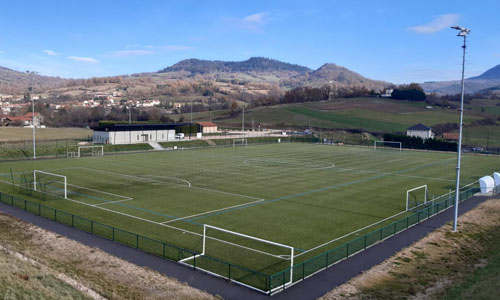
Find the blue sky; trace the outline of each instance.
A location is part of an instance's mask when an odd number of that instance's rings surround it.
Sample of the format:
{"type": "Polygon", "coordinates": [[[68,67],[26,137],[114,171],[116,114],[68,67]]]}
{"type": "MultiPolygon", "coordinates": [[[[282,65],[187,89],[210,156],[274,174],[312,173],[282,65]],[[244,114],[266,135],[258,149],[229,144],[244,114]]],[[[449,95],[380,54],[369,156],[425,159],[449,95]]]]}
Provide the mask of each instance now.
{"type": "Polygon", "coordinates": [[[457,24],[470,28],[472,32],[469,38],[467,76],[474,76],[500,63],[500,1],[346,1],[235,1],[190,1],[105,1],[21,1],[3,0],[0,13],[0,65],[18,70],[34,70],[46,75],[78,78],[155,71],[186,58],[221,60],[244,60],[252,56],[262,56],[307,66],[314,69],[327,62],[344,66],[370,78],[400,83],[458,79],[460,75],[461,41],[448,26],[457,24]]]}

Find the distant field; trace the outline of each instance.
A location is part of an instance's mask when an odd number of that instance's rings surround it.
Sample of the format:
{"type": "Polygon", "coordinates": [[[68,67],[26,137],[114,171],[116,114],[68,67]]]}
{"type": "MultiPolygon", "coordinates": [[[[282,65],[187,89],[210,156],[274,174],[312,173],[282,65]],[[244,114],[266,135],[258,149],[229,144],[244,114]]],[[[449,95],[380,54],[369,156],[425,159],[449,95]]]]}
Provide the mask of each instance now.
{"type": "MultiPolygon", "coordinates": [[[[253,121],[255,125],[282,127],[304,127],[308,126],[332,129],[362,129],[366,131],[381,132],[404,132],[409,126],[420,123],[430,126],[441,123],[458,123],[458,113],[454,110],[446,110],[437,108],[431,109],[425,108],[425,103],[420,103],[370,98],[356,98],[354,99],[341,99],[330,101],[314,103],[292,104],[269,107],[262,107],[250,110],[245,114],[246,125],[253,121]]],[[[478,114],[466,112],[465,122],[469,123],[482,118],[478,114]]],[[[220,121],[226,124],[236,126],[241,123],[241,116],[220,121]]]]}
{"type": "MultiPolygon", "coordinates": [[[[57,139],[83,139],[87,138],[92,135],[92,130],[85,128],[36,128],[36,138],[40,140],[57,139]]],[[[0,127],[0,141],[23,140],[28,140],[32,139],[32,128],[6,127],[0,127]]]]}
{"type": "Polygon", "coordinates": [[[463,140],[464,144],[469,145],[480,146],[485,148],[488,147],[500,147],[500,126],[478,126],[476,127],[465,127],[463,134],[463,140]]]}

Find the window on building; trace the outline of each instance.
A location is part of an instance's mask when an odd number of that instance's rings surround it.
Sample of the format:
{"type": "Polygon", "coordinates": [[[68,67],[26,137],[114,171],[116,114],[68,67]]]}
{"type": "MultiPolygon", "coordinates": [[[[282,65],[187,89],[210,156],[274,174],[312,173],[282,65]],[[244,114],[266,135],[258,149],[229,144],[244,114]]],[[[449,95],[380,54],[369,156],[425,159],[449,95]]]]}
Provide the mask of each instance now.
{"type": "Polygon", "coordinates": [[[152,134],[150,134],[150,139],[152,139],[152,134]]]}
{"type": "Polygon", "coordinates": [[[139,135],[137,135],[137,139],[139,142],[139,135]]]}

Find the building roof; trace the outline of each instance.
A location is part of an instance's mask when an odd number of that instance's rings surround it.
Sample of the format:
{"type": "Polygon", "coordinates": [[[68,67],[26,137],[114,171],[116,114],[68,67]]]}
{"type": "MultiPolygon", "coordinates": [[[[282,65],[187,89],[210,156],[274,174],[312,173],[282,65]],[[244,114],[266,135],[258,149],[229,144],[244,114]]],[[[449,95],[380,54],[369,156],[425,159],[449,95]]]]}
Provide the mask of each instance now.
{"type": "Polygon", "coordinates": [[[433,129],[420,123],[418,124],[417,124],[408,128],[408,130],[419,131],[427,131],[433,129]]]}
{"type": "Polygon", "coordinates": [[[459,133],[443,133],[443,139],[448,140],[458,140],[459,138],[459,133]]]}
{"type": "Polygon", "coordinates": [[[191,123],[166,123],[162,124],[108,124],[95,128],[94,131],[136,131],[157,130],[173,130],[181,126],[191,125],[191,123]]]}
{"type": "Polygon", "coordinates": [[[217,127],[217,125],[215,123],[211,122],[198,122],[196,123],[203,127],[217,127]]]}

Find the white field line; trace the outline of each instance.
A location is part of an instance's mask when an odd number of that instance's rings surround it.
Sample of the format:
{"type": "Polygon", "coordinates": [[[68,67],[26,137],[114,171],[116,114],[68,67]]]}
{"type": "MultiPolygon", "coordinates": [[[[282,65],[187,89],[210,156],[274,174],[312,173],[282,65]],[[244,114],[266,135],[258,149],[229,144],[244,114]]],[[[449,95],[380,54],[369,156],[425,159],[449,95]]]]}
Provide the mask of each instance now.
{"type": "Polygon", "coordinates": [[[92,171],[106,173],[110,174],[124,177],[128,177],[138,179],[145,181],[170,184],[182,187],[195,189],[208,191],[211,192],[224,194],[234,196],[258,200],[262,200],[262,198],[255,197],[246,195],[222,191],[211,189],[200,187],[192,186],[188,186],[183,184],[179,184],[175,183],[152,179],[139,176],[132,175],[113,172],[96,169],[84,167],[80,167],[83,169],[91,170],[92,171]]]}
{"type": "MultiPolygon", "coordinates": [[[[68,184],[70,183],[66,184],[69,186],[73,186],[79,188],[96,192],[108,195],[117,197],[122,198],[125,200],[133,200],[134,198],[117,194],[112,193],[99,190],[85,187],[73,184],[68,184]]],[[[121,201],[123,201],[122,199],[121,201]]]]}
{"type": "Polygon", "coordinates": [[[117,203],[128,201],[130,201],[134,199],[132,198],[128,199],[121,200],[113,201],[112,201],[101,203],[95,204],[90,206],[96,206],[105,205],[117,203]]]}
{"type": "Polygon", "coordinates": [[[232,206],[222,208],[214,210],[196,214],[167,221],[161,223],[164,224],[165,224],[182,220],[186,219],[190,219],[190,218],[199,216],[216,212],[234,208],[251,204],[261,202],[266,200],[264,199],[260,199],[260,200],[244,203],[232,206]]]}
{"type": "Polygon", "coordinates": [[[362,173],[371,173],[375,174],[391,176],[402,177],[414,178],[423,179],[428,179],[432,180],[441,181],[455,182],[455,180],[448,179],[438,178],[429,177],[412,175],[408,175],[393,173],[382,172],[365,170],[352,168],[347,168],[335,167],[335,169],[343,170],[348,171],[354,171],[362,173]]]}
{"type": "Polygon", "coordinates": [[[335,167],[335,164],[330,164],[325,166],[325,164],[317,165],[298,164],[290,162],[277,161],[273,160],[268,160],[250,159],[247,159],[243,160],[243,164],[248,164],[252,162],[252,161],[270,163],[281,164],[294,166],[301,167],[308,169],[324,169],[331,168],[335,167]]]}
{"type": "Polygon", "coordinates": [[[176,177],[163,176],[155,175],[143,175],[146,177],[154,177],[159,178],[172,179],[187,183],[188,187],[191,187],[192,186],[191,182],[188,181],[188,180],[176,178],[176,177]]]}

